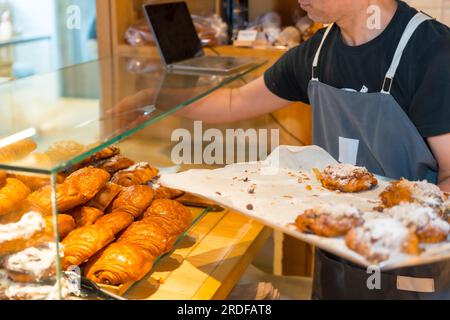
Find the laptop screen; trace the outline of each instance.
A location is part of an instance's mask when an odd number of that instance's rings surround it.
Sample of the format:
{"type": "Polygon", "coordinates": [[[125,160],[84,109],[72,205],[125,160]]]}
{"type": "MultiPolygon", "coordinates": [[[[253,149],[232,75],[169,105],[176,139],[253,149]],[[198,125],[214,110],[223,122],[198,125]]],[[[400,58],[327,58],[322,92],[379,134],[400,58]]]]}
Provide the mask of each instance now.
{"type": "Polygon", "coordinates": [[[146,5],[144,8],[149,24],[166,64],[170,64],[203,55],[203,50],[201,42],[198,36],[187,6],[185,2],[179,2],[175,3],[170,3],[154,5],[146,5]]]}

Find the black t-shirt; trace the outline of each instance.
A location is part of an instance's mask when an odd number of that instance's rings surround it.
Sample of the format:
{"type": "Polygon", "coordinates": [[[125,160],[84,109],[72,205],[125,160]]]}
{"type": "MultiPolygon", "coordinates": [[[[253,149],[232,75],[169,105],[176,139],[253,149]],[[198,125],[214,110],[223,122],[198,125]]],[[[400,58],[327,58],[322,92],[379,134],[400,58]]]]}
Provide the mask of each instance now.
{"type": "MultiPolygon", "coordinates": [[[[429,137],[450,133],[450,28],[434,20],[423,22],[413,35],[404,51],[393,82],[391,93],[418,129],[423,137],[429,137]]],[[[319,62],[319,81],[337,88],[368,92],[380,92],[387,72],[391,64],[400,39],[408,23],[418,11],[400,0],[396,14],[385,30],[377,37],[368,43],[358,46],[348,46],[343,42],[339,27],[335,25],[330,32],[323,46],[319,62]]],[[[265,83],[269,90],[278,96],[287,100],[309,103],[307,91],[312,72],[312,63],[325,31],[323,28],[308,41],[290,50],[264,74],[265,83]]]]}

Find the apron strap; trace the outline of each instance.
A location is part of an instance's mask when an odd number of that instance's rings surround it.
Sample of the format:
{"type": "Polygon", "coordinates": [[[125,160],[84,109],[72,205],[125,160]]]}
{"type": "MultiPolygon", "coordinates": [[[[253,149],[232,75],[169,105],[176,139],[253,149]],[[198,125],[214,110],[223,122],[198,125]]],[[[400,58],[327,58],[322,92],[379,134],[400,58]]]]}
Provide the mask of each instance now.
{"type": "Polygon", "coordinates": [[[318,68],[318,64],[321,51],[324,43],[329,33],[334,25],[334,23],[329,25],[324,34],[318,49],[316,53],[313,61],[312,72],[312,81],[319,81],[318,68]]]}
{"type": "Polygon", "coordinates": [[[387,72],[384,80],[381,92],[385,94],[390,94],[392,88],[393,80],[402,57],[403,52],[412,36],[419,26],[424,22],[428,20],[432,20],[433,18],[419,11],[410,21],[407,26],[402,36],[397,48],[392,62],[390,67],[387,72]]]}

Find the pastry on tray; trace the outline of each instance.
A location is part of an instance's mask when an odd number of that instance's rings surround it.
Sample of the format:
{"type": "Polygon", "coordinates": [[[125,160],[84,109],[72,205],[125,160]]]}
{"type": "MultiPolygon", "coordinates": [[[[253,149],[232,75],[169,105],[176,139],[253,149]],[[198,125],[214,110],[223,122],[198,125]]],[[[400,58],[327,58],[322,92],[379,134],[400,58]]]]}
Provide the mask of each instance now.
{"type": "Polygon", "coordinates": [[[9,279],[15,282],[30,283],[35,283],[48,280],[56,275],[57,266],[56,247],[55,243],[49,242],[36,247],[30,247],[24,250],[11,255],[6,258],[3,264],[4,268],[7,272],[9,279]]]}
{"type": "Polygon", "coordinates": [[[135,163],[134,161],[128,158],[121,155],[117,155],[108,159],[102,160],[97,162],[93,164],[93,166],[104,170],[110,173],[110,174],[114,174],[115,172],[129,168],[129,167],[134,165],[135,163]]]}
{"type": "Polygon", "coordinates": [[[153,189],[149,186],[139,185],[135,185],[123,189],[116,199],[112,202],[111,209],[112,212],[117,211],[122,211],[127,212],[135,218],[137,218],[149,207],[152,202],[154,198],[154,194],[153,189]]]}
{"type": "Polygon", "coordinates": [[[389,208],[404,203],[416,203],[424,206],[428,206],[436,209],[437,210],[444,211],[445,201],[445,196],[439,187],[426,181],[409,181],[403,178],[396,181],[392,181],[388,187],[380,194],[380,199],[384,207],[389,208]]]}
{"type": "Polygon", "coordinates": [[[363,221],[361,213],[356,207],[344,204],[323,204],[307,210],[296,219],[296,226],[301,232],[314,234],[325,237],[335,237],[344,236],[350,230],[361,225],[363,221]]]}
{"type": "Polygon", "coordinates": [[[403,253],[411,255],[420,255],[419,240],[413,229],[410,229],[401,222],[392,218],[376,218],[368,220],[361,226],[351,230],[347,234],[345,240],[347,246],[352,250],[358,253],[367,259],[371,263],[378,263],[387,260],[392,253],[403,253]]]}
{"type": "MultiPolygon", "coordinates": [[[[69,215],[64,214],[60,214],[57,216],[58,224],[58,231],[59,239],[61,240],[65,238],[70,232],[76,228],[76,223],[73,217],[69,215]]],[[[51,238],[54,237],[54,225],[53,223],[54,217],[51,215],[44,217],[46,228],[45,232],[47,236],[51,238]]]]}
{"type": "MultiPolygon", "coordinates": [[[[21,181],[31,189],[31,191],[35,191],[45,186],[51,185],[51,181],[50,176],[46,176],[26,175],[14,175],[16,174],[10,176],[21,181]]],[[[56,184],[60,184],[64,182],[64,178],[62,175],[58,174],[56,177],[56,184]]]]}
{"type": "Polygon", "coordinates": [[[64,253],[62,259],[62,268],[65,269],[73,265],[77,266],[83,263],[104,247],[113,241],[115,236],[114,231],[105,226],[99,225],[89,225],[72,231],[62,242],[64,253]]]}
{"type": "Polygon", "coordinates": [[[443,220],[438,213],[433,208],[411,203],[406,203],[384,210],[383,213],[391,217],[404,223],[406,227],[414,228],[421,242],[428,243],[438,243],[446,240],[450,231],[450,226],[448,222],[443,220]]]}
{"type": "MultiPolygon", "coordinates": [[[[120,149],[119,148],[114,146],[110,146],[88,157],[82,161],[74,165],[68,169],[63,172],[66,174],[70,174],[78,170],[83,167],[92,166],[99,161],[110,158],[120,153],[120,149]]],[[[90,146],[86,146],[86,150],[90,148],[90,146]]]]}
{"type": "Polygon", "coordinates": [[[113,212],[105,215],[98,219],[95,224],[98,225],[103,225],[107,227],[111,230],[112,230],[114,234],[117,234],[132,224],[134,220],[134,217],[130,214],[126,212],[120,211],[115,211],[113,212]]]}
{"type": "Polygon", "coordinates": [[[37,148],[36,144],[33,140],[29,139],[25,139],[0,148],[0,163],[6,163],[16,161],[22,159],[28,155],[37,148]]]}
{"type": "Polygon", "coordinates": [[[152,216],[156,216],[165,217],[173,221],[177,221],[177,224],[181,224],[182,229],[187,229],[191,225],[192,221],[192,215],[188,208],[183,205],[175,200],[163,199],[154,200],[150,207],[148,208],[144,214],[144,219],[152,216]]]}
{"type": "Polygon", "coordinates": [[[19,180],[14,178],[7,178],[6,183],[0,190],[0,216],[10,213],[18,208],[31,192],[29,188],[25,184],[19,180]]]}
{"type": "Polygon", "coordinates": [[[109,182],[108,182],[102,190],[92,199],[85,205],[87,206],[96,208],[101,211],[105,211],[106,209],[123,189],[122,187],[116,184],[109,182]]]}
{"type": "Polygon", "coordinates": [[[70,214],[73,218],[77,228],[81,227],[94,224],[98,219],[104,215],[103,211],[100,211],[99,209],[92,207],[86,206],[82,206],[70,211],[70,214]]]}
{"type": "Polygon", "coordinates": [[[136,185],[143,185],[148,183],[152,181],[156,177],[157,177],[159,173],[157,169],[152,167],[146,162],[142,162],[134,165],[126,169],[118,171],[112,176],[111,182],[121,185],[126,187],[136,185]]]}
{"type": "MultiPolygon", "coordinates": [[[[62,184],[56,186],[56,200],[59,213],[60,212],[66,212],[80,205],[84,204],[95,196],[105,185],[111,176],[104,170],[91,167],[87,167],[79,170],[70,175],[62,184]]],[[[32,193],[27,199],[32,209],[38,210],[44,214],[52,214],[52,202],[51,200],[52,186],[46,186],[32,193]]]]}
{"type": "Polygon", "coordinates": [[[354,166],[349,164],[342,163],[340,164],[326,166],[323,171],[316,169],[314,171],[318,180],[319,180],[324,188],[331,190],[337,190],[342,192],[351,193],[365,191],[369,190],[378,185],[377,179],[366,168],[354,166]]]}
{"type": "Polygon", "coordinates": [[[165,187],[161,186],[154,188],[155,194],[155,199],[175,199],[183,195],[185,193],[182,191],[165,187]]]}

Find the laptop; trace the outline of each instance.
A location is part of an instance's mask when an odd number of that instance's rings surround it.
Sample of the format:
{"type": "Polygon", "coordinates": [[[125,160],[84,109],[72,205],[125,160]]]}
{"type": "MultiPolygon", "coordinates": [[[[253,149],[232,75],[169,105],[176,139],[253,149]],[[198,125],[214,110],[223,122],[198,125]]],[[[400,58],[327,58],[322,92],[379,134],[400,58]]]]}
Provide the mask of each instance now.
{"type": "Polygon", "coordinates": [[[206,56],[204,52],[202,44],[197,33],[186,2],[175,2],[172,3],[148,5],[144,5],[144,12],[152,32],[160,54],[166,69],[177,71],[217,73],[222,74],[228,74],[237,72],[250,66],[255,63],[255,59],[244,57],[218,56],[206,56]]]}

